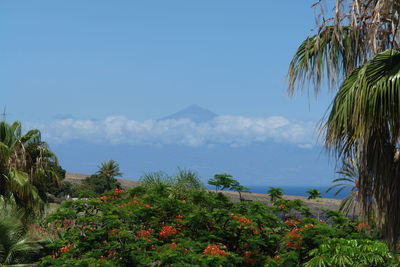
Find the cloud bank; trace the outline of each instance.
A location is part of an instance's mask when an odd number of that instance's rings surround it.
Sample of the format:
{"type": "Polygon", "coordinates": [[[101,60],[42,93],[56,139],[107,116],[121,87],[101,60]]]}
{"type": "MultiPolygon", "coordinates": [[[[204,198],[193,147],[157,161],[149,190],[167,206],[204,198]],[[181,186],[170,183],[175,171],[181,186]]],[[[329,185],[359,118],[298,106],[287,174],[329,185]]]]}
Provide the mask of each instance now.
{"type": "Polygon", "coordinates": [[[279,116],[275,116],[264,118],[255,118],[225,115],[216,117],[208,122],[196,123],[187,119],[155,120],[139,121],[131,120],[123,116],[109,116],[102,120],[82,120],[71,118],[61,119],[48,123],[41,124],[33,123],[28,123],[28,128],[37,128],[41,130],[43,139],[51,143],[64,143],[77,140],[95,143],[104,143],[138,145],[163,145],[176,144],[188,146],[197,146],[223,144],[234,146],[243,146],[254,143],[271,141],[294,144],[306,148],[316,145],[315,122],[294,122],[279,116]]]}

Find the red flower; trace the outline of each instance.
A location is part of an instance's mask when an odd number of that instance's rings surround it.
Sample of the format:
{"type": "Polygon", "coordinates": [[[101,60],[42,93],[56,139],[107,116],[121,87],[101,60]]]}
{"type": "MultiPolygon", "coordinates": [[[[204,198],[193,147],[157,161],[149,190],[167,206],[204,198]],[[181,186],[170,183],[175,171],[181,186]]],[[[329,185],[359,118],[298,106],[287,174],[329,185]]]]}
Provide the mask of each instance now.
{"type": "Polygon", "coordinates": [[[108,254],[107,257],[110,258],[114,257],[116,254],[116,252],[112,250],[108,250],[108,254]]]}
{"type": "Polygon", "coordinates": [[[252,220],[245,217],[242,217],[238,218],[237,216],[233,216],[233,218],[241,223],[241,225],[247,224],[251,224],[252,222],[252,220]]]}
{"type": "Polygon", "coordinates": [[[171,243],[170,246],[170,248],[176,248],[177,246],[177,244],[175,243],[171,243]]]}
{"type": "Polygon", "coordinates": [[[253,233],[257,235],[260,234],[260,231],[256,230],[254,230],[253,233]]]}
{"type": "Polygon", "coordinates": [[[166,238],[171,235],[174,235],[178,233],[178,230],[171,226],[167,225],[165,226],[163,226],[159,234],[162,238],[166,238]]]}
{"type": "Polygon", "coordinates": [[[275,255],[277,256],[274,256],[274,259],[278,261],[281,261],[282,260],[280,256],[279,255],[275,255]]]}
{"type": "Polygon", "coordinates": [[[65,253],[70,251],[70,248],[74,246],[74,244],[69,244],[65,246],[60,249],[59,251],[65,253]]]}
{"type": "Polygon", "coordinates": [[[177,215],[176,218],[179,219],[183,219],[185,217],[182,215],[177,215]]]}
{"type": "Polygon", "coordinates": [[[137,235],[138,238],[145,237],[149,236],[151,233],[151,231],[149,230],[141,230],[137,235]]]}
{"type": "Polygon", "coordinates": [[[144,207],[147,208],[151,208],[151,205],[147,204],[144,204],[144,207]]]}
{"type": "Polygon", "coordinates": [[[217,245],[215,244],[209,245],[211,244],[207,245],[203,252],[203,254],[212,256],[219,255],[224,256],[229,254],[229,252],[219,249],[217,245]]]}
{"type": "Polygon", "coordinates": [[[109,230],[110,233],[114,236],[118,234],[118,229],[113,229],[109,230]]]}

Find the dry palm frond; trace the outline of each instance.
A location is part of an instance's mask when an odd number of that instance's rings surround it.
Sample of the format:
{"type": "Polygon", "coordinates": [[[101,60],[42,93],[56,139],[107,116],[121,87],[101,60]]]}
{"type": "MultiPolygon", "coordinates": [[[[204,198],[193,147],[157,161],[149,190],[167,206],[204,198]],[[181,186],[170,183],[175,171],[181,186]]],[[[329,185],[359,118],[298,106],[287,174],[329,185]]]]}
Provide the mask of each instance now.
{"type": "Polygon", "coordinates": [[[375,55],[388,49],[398,49],[400,42],[400,34],[398,30],[400,23],[400,2],[396,0],[337,0],[330,13],[330,17],[326,17],[324,5],[326,1],[319,0],[314,6],[321,9],[318,13],[317,34],[305,40],[296,52],[290,64],[288,73],[289,83],[288,92],[293,94],[297,85],[301,86],[312,84],[314,91],[317,94],[322,85],[322,81],[326,78],[328,88],[336,89],[344,77],[350,75],[355,68],[365,63],[375,55]]]}

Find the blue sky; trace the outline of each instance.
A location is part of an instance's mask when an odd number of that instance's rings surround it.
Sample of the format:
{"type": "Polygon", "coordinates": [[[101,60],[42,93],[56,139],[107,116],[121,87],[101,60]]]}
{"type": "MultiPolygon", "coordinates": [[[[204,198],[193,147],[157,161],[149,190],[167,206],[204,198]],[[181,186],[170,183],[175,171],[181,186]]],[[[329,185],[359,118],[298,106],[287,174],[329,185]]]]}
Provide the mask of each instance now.
{"type": "Polygon", "coordinates": [[[217,113],[248,116],[264,116],[277,115],[295,119],[319,119],[329,103],[330,96],[308,99],[306,95],[291,98],[287,97],[285,76],[290,59],[298,45],[309,34],[314,22],[312,6],[312,1],[174,1],[42,1],[0,1],[0,48],[1,54],[0,73],[3,95],[0,105],[6,105],[12,119],[35,121],[50,121],[57,115],[72,115],[77,118],[101,119],[109,115],[122,115],[139,120],[158,118],[194,103],[207,108],[217,113]]]}
{"type": "MultiPolygon", "coordinates": [[[[0,80],[2,87],[1,107],[7,106],[7,120],[21,120],[26,126],[39,128],[47,142],[56,147],[70,171],[90,171],[80,166],[68,152],[68,142],[105,143],[112,145],[144,146],[178,145],[192,147],[211,147],[221,144],[233,147],[245,147],[252,144],[272,142],[308,149],[318,145],[315,133],[315,124],[322,118],[333,96],[325,92],[317,98],[298,93],[294,98],[287,97],[285,77],[290,60],[296,48],[309,34],[314,25],[314,13],[311,6],[314,1],[260,1],[212,0],[194,1],[181,0],[155,1],[66,0],[16,1],[0,1],[0,80]],[[221,115],[212,121],[202,124],[185,121],[161,122],[155,121],[192,104],[196,104],[221,115]]],[[[319,158],[321,149],[316,149],[315,158],[319,158]]],[[[313,179],[318,180],[318,172],[313,179]]]]}

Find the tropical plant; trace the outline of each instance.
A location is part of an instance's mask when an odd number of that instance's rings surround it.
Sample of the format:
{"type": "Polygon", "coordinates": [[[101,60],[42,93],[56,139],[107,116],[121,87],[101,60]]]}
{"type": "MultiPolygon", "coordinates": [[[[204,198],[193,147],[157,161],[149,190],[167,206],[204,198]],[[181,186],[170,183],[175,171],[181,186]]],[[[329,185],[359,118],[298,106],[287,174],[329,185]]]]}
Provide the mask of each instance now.
{"type": "Polygon", "coordinates": [[[121,188],[121,183],[115,178],[122,175],[120,171],[118,163],[113,160],[108,160],[110,161],[103,162],[98,166],[99,170],[94,174],[86,178],[81,182],[88,187],[82,190],[87,191],[85,194],[89,193],[90,197],[90,189],[97,194],[100,194],[113,189],[117,188],[121,188]]]}
{"type": "Polygon", "coordinates": [[[343,166],[337,173],[342,176],[333,180],[334,185],[327,189],[326,192],[336,189],[336,192],[332,193],[335,197],[343,191],[348,191],[348,193],[342,200],[340,205],[339,210],[347,216],[351,211],[354,217],[356,210],[360,211],[360,203],[358,190],[359,182],[358,183],[360,174],[358,169],[356,160],[352,158],[346,158],[343,162],[343,166]]]}
{"type": "Polygon", "coordinates": [[[0,212],[1,216],[0,225],[0,266],[10,266],[15,264],[19,264],[16,266],[35,266],[31,262],[32,258],[39,253],[40,246],[37,240],[30,237],[27,233],[27,227],[21,222],[24,212],[21,211],[9,206],[5,207],[4,203],[0,203],[0,212]]]}
{"type": "Polygon", "coordinates": [[[398,263],[385,245],[384,243],[378,241],[364,240],[350,240],[335,238],[327,240],[316,249],[311,250],[309,254],[313,258],[303,265],[306,267],[333,266],[360,266],[358,267],[367,266],[373,267],[390,266],[398,266],[398,263]]]}
{"type": "Polygon", "coordinates": [[[237,192],[238,192],[239,196],[239,198],[241,202],[245,200],[243,198],[242,196],[242,192],[250,192],[249,188],[246,187],[240,184],[240,182],[235,180],[231,185],[231,190],[233,190],[237,192]]]}
{"type": "Polygon", "coordinates": [[[278,199],[282,198],[283,194],[283,190],[282,188],[274,187],[269,187],[269,191],[268,189],[267,193],[270,197],[271,202],[276,201],[274,200],[278,199]]]}
{"type": "MultiPolygon", "coordinates": [[[[339,88],[325,126],[325,144],[330,150],[335,152],[338,158],[352,157],[359,159],[361,173],[359,184],[359,195],[364,213],[369,214],[376,202],[378,217],[382,218],[381,223],[387,240],[392,251],[400,234],[400,186],[397,178],[399,174],[397,145],[399,141],[399,66],[399,34],[398,30],[400,19],[399,15],[400,3],[394,0],[351,1],[337,0],[331,17],[326,18],[324,11],[320,13],[320,21],[317,34],[304,42],[297,51],[289,67],[289,92],[293,93],[295,86],[311,82],[316,93],[321,88],[323,77],[327,76],[329,88],[339,88]]],[[[318,6],[325,1],[318,1],[318,6]]]]}
{"type": "Polygon", "coordinates": [[[232,179],[233,176],[229,174],[223,173],[225,174],[215,174],[213,178],[208,181],[208,184],[211,185],[215,186],[216,190],[220,190],[229,189],[235,181],[236,180],[232,179]]]}
{"type": "Polygon", "coordinates": [[[184,169],[178,168],[178,171],[176,175],[172,178],[171,179],[171,193],[175,198],[179,199],[183,199],[187,198],[191,191],[196,190],[203,190],[204,186],[201,181],[197,173],[188,169],[184,169]]]}
{"type": "Polygon", "coordinates": [[[170,186],[173,184],[173,178],[169,176],[168,175],[167,173],[160,171],[156,172],[146,173],[139,179],[145,187],[152,187],[157,185],[161,185],[170,186]]]}
{"type": "Polygon", "coordinates": [[[29,131],[23,135],[21,129],[21,122],[16,122],[9,124],[3,121],[0,124],[0,194],[5,200],[14,202],[19,206],[30,212],[43,209],[43,205],[46,200],[47,187],[59,184],[59,177],[56,169],[58,165],[56,156],[50,151],[46,143],[41,140],[41,136],[39,131],[35,129],[29,131]]]}
{"type": "Polygon", "coordinates": [[[321,194],[320,190],[316,189],[310,189],[305,192],[309,194],[308,199],[312,199],[321,198],[321,194]]]}
{"type": "Polygon", "coordinates": [[[99,167],[98,165],[99,171],[98,169],[97,174],[108,178],[110,179],[118,177],[120,177],[123,175],[120,171],[120,169],[119,165],[116,161],[112,160],[107,160],[109,161],[102,162],[99,167]]]}

